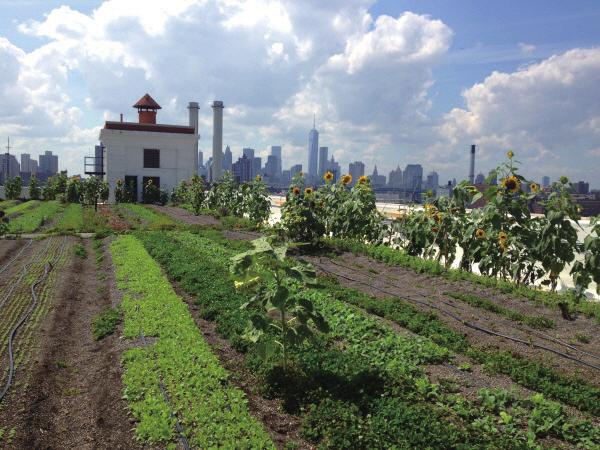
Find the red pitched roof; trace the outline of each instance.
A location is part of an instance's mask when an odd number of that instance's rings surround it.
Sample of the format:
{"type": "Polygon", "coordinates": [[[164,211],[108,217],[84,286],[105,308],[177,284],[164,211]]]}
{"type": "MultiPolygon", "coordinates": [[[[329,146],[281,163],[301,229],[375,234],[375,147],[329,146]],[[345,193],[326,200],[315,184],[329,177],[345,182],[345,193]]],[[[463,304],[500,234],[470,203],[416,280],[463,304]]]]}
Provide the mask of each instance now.
{"type": "Polygon", "coordinates": [[[143,97],[138,100],[133,106],[135,108],[144,108],[157,109],[161,109],[161,107],[147,92],[143,97]]]}

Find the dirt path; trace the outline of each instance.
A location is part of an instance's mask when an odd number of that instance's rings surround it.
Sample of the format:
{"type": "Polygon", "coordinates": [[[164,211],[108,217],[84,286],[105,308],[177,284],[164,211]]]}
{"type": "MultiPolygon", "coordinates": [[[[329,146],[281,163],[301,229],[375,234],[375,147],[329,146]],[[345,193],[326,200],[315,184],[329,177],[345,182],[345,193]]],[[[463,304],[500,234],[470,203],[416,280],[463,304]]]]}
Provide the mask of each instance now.
{"type": "MultiPolygon", "coordinates": [[[[561,344],[552,339],[557,339],[579,349],[600,356],[600,325],[595,320],[580,316],[573,322],[562,319],[559,312],[546,307],[534,305],[526,300],[504,298],[490,289],[476,287],[467,282],[454,282],[438,277],[432,277],[416,273],[408,269],[383,264],[366,257],[343,254],[338,260],[322,257],[305,258],[321,269],[337,276],[342,285],[350,286],[377,297],[386,297],[395,296],[407,300],[419,310],[429,311],[433,308],[438,308],[473,324],[503,334],[518,338],[528,343],[534,343],[545,346],[595,365],[600,365],[600,361],[581,352],[561,344]],[[530,315],[547,317],[555,321],[556,327],[548,330],[540,331],[502,316],[471,305],[448,296],[446,292],[455,292],[480,295],[504,307],[530,315]],[[590,338],[588,343],[576,341],[577,334],[583,334],[590,338]]],[[[504,349],[518,354],[528,359],[533,359],[554,368],[560,372],[582,376],[591,382],[600,385],[599,371],[582,365],[549,352],[476,330],[434,309],[439,318],[452,328],[467,336],[470,342],[479,346],[504,349]]]]}
{"type": "Polygon", "coordinates": [[[140,447],[133,439],[132,426],[122,395],[120,356],[121,350],[118,335],[112,335],[99,342],[94,341],[91,332],[91,319],[111,302],[106,281],[99,281],[90,241],[81,241],[88,251],[88,257],[84,259],[74,255],[58,281],[54,297],[54,308],[40,330],[42,344],[32,369],[28,390],[14,403],[10,411],[3,411],[8,427],[17,430],[10,448],[35,449],[134,449],[140,447]]]}

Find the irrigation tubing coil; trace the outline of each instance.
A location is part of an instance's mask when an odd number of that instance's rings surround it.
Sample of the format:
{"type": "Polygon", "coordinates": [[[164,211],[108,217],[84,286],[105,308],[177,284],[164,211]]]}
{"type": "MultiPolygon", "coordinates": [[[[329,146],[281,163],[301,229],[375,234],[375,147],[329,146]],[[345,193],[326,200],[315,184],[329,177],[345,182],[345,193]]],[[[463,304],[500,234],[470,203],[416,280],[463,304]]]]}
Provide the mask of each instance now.
{"type": "MultiPolygon", "coordinates": [[[[520,338],[496,332],[487,328],[474,324],[450,312],[430,303],[419,300],[409,296],[401,296],[407,300],[413,302],[425,307],[434,309],[469,328],[494,336],[500,337],[505,339],[531,347],[550,352],[556,355],[574,362],[591,368],[600,371],[600,366],[592,364],[547,346],[526,341],[520,338]]],[[[341,274],[326,268],[320,263],[317,267],[324,272],[357,283],[367,286],[380,292],[393,297],[399,297],[398,294],[358,279],[341,274]]],[[[331,261],[334,264],[356,272],[354,269],[345,266],[331,261]]]]}
{"type": "Polygon", "coordinates": [[[30,239],[27,244],[20,249],[18,253],[3,266],[0,269],[0,274],[4,273],[11,265],[14,261],[18,259],[24,251],[32,245],[33,240],[31,239],[30,239]]]}
{"type": "MultiPolygon", "coordinates": [[[[14,340],[19,330],[27,320],[36,307],[39,301],[38,295],[36,292],[36,288],[44,282],[53,268],[52,262],[46,262],[44,266],[44,272],[30,285],[31,302],[28,308],[21,316],[10,332],[8,340],[8,356],[9,360],[8,377],[4,387],[0,394],[0,402],[2,402],[12,385],[15,371],[14,362],[14,340]]],[[[65,237],[58,255],[55,260],[57,263],[62,258],[67,240],[65,237]]],[[[21,279],[35,261],[31,261],[31,262],[23,266],[23,272],[20,278],[21,279]]],[[[48,248],[49,242],[46,248],[48,248]]]]}

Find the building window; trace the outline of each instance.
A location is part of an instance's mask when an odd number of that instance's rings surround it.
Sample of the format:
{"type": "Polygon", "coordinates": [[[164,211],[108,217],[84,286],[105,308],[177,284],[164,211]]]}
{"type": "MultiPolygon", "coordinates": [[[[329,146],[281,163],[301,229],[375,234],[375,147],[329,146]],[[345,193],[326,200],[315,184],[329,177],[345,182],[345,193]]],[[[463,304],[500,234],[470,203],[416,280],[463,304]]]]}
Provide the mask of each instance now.
{"type": "Polygon", "coordinates": [[[156,149],[144,149],[144,168],[160,168],[160,150],[156,149]]]}

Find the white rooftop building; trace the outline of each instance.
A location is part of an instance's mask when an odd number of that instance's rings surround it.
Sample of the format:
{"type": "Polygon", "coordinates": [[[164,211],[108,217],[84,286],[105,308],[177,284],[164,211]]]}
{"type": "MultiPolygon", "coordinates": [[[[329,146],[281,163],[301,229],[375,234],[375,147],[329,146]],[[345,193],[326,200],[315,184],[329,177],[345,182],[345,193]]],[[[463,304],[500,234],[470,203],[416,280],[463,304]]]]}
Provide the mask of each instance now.
{"type": "Polygon", "coordinates": [[[198,104],[194,101],[189,103],[189,125],[169,125],[156,123],[157,110],[162,108],[149,94],[145,94],[133,107],[138,109],[139,122],[124,122],[121,114],[121,121],[106,121],[100,133],[100,141],[103,148],[102,157],[103,173],[94,173],[102,176],[110,185],[109,201],[114,202],[114,191],[117,180],[123,180],[126,186],[135,185],[137,194],[137,200],[141,202],[144,185],[150,180],[162,190],[169,192],[181,181],[189,178],[197,172],[198,162],[198,104]]]}

